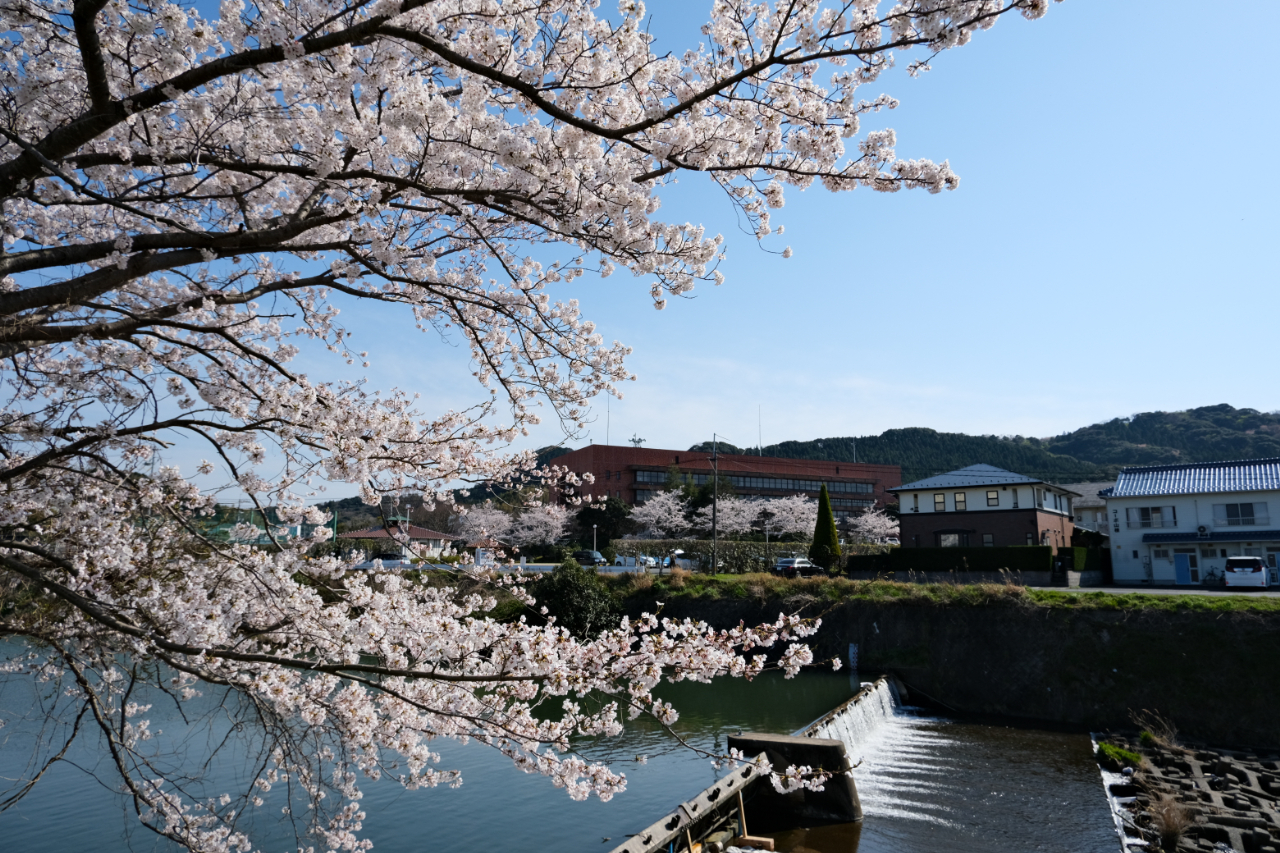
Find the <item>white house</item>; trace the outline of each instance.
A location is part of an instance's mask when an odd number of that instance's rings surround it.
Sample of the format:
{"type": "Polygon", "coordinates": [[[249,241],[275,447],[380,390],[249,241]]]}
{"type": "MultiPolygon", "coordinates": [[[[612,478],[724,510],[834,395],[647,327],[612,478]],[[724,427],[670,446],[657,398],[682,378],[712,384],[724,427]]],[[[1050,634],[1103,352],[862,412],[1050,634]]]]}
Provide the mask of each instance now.
{"type": "Polygon", "coordinates": [[[1273,523],[1272,511],[1280,515],[1280,458],[1124,468],[1112,488],[1104,491],[1111,539],[1114,581],[1118,583],[1146,583],[1158,585],[1199,584],[1210,570],[1221,572],[1228,556],[1261,556],[1271,568],[1271,582],[1277,582],[1277,560],[1280,553],[1280,517],[1273,523]]]}

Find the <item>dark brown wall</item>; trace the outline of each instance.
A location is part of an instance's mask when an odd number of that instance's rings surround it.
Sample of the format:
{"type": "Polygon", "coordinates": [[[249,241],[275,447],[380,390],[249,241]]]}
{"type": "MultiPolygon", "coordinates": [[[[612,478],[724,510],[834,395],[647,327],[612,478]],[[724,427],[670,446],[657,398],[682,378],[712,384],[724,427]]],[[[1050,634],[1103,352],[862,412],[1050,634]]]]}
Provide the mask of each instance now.
{"type": "Polygon", "coordinates": [[[965,531],[969,533],[969,547],[983,546],[982,533],[994,534],[994,547],[1027,545],[1026,534],[1033,533],[1035,546],[1041,544],[1040,533],[1044,530],[1050,531],[1049,545],[1056,547],[1069,545],[1074,527],[1071,517],[1034,509],[998,510],[993,509],[964,512],[901,513],[901,540],[903,547],[937,547],[937,532],[952,532],[965,531]]]}

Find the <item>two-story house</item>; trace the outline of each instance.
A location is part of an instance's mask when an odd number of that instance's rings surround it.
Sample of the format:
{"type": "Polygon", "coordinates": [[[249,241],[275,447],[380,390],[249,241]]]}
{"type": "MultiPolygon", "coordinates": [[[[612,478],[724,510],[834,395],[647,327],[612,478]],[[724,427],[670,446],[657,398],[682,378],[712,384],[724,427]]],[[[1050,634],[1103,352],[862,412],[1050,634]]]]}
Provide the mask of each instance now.
{"type": "Polygon", "coordinates": [[[902,547],[915,547],[1048,545],[1055,548],[1069,545],[1074,527],[1072,519],[1072,500],[1080,496],[1066,488],[985,464],[979,464],[886,490],[898,495],[902,547]]]}
{"type": "Polygon", "coordinates": [[[1272,512],[1280,513],[1280,458],[1191,464],[1124,468],[1112,488],[1104,492],[1111,537],[1113,574],[1116,583],[1147,583],[1157,585],[1198,584],[1210,570],[1220,572],[1229,556],[1260,556],[1266,560],[1275,583],[1280,552],[1280,518],[1273,520],[1272,512]]]}

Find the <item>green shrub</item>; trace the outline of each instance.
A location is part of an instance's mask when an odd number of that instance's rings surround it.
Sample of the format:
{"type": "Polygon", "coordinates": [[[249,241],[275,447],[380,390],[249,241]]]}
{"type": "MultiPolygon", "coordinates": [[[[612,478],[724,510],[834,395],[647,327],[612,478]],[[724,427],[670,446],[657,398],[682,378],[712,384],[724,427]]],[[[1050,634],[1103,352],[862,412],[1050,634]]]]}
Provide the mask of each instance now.
{"type": "Polygon", "coordinates": [[[1105,768],[1114,772],[1119,772],[1126,766],[1136,769],[1142,765],[1143,759],[1140,755],[1113,745],[1104,742],[1099,744],[1096,755],[1099,764],[1105,768]]]}
{"type": "Polygon", "coordinates": [[[1144,730],[1139,734],[1139,741],[1142,747],[1149,749],[1157,749],[1160,745],[1157,738],[1150,731],[1144,730]]]}
{"type": "Polygon", "coordinates": [[[829,570],[838,563],[841,556],[839,537],[834,518],[826,485],[821,485],[817,516],[813,541],[808,553],[809,559],[815,564],[829,570]]]}
{"type": "Polygon", "coordinates": [[[556,617],[556,625],[565,628],[577,638],[592,638],[619,623],[622,613],[620,605],[596,572],[585,569],[574,560],[570,559],[565,561],[553,571],[530,584],[530,591],[537,600],[537,607],[546,607],[549,615],[556,617]]]}

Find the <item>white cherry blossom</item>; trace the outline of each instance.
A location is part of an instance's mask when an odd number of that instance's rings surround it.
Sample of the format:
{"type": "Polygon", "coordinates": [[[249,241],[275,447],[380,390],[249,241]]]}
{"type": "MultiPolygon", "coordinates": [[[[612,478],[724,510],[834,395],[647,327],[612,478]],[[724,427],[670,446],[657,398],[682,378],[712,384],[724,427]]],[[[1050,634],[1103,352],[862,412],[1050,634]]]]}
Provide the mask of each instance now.
{"type": "MultiPolygon", "coordinates": [[[[571,431],[588,421],[590,399],[630,379],[625,344],[607,340],[572,298],[583,277],[629,270],[655,307],[721,277],[722,237],[657,217],[664,187],[682,173],[705,172],[763,241],[790,188],[953,190],[959,180],[946,162],[898,158],[892,130],[861,131],[860,118],[898,103],[864,89],[913,49],[923,65],[1009,14],[1040,17],[1048,0],[807,0],[773,5],[714,0],[700,46],[681,54],[655,55],[643,3],[626,0],[612,19],[596,14],[595,0],[222,1],[218,11],[151,0],[0,0],[0,302],[4,397],[0,405],[0,574],[14,603],[0,613],[0,632],[26,639],[29,650],[4,664],[4,677],[52,681],[108,748],[103,754],[146,827],[195,851],[250,851],[237,815],[273,804],[269,790],[285,782],[309,803],[301,846],[362,851],[360,780],[391,775],[410,789],[462,782],[455,769],[436,767],[439,737],[497,749],[523,770],[548,776],[572,797],[609,799],[626,788],[624,775],[571,753],[571,737],[618,733],[622,716],[648,713],[670,726],[679,715],[651,692],[660,681],[758,674],[768,649],[789,674],[812,660],[802,640],[815,626],[784,614],[768,625],[724,631],[650,614],[584,642],[544,621],[533,606],[518,623],[489,620],[499,585],[532,604],[518,577],[492,578],[464,564],[467,586],[440,587],[397,573],[355,573],[339,558],[313,556],[329,535],[325,517],[309,507],[322,483],[352,484],[368,504],[419,494],[434,504],[457,482],[575,488],[583,478],[502,449],[548,415],[571,431]],[[252,791],[196,799],[149,758],[157,738],[134,694],[159,691],[180,705],[213,688],[237,697],[267,756],[252,791]],[[407,347],[424,366],[435,336],[467,348],[479,388],[474,406],[427,412],[412,389],[374,389],[301,364],[367,365],[372,355],[352,348],[338,310],[404,312],[427,334],[407,347]],[[262,512],[275,507],[269,549],[209,536],[214,498],[164,460],[174,442],[201,444],[198,477],[221,473],[262,512]],[[315,533],[286,540],[277,531],[305,524],[315,533]],[[611,697],[602,707],[578,705],[586,694],[611,697]]],[[[804,533],[799,504],[776,524],[804,533]]],[[[557,521],[530,517],[543,536],[557,521]]]]}

